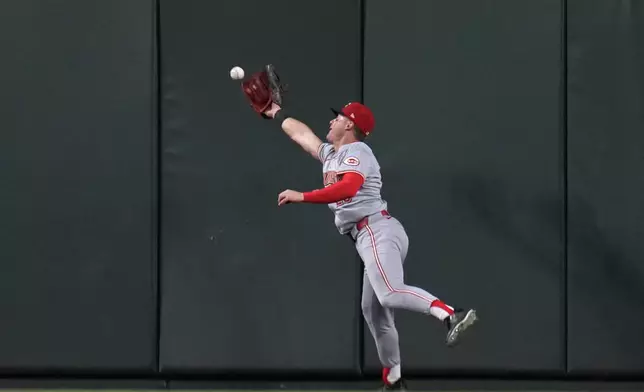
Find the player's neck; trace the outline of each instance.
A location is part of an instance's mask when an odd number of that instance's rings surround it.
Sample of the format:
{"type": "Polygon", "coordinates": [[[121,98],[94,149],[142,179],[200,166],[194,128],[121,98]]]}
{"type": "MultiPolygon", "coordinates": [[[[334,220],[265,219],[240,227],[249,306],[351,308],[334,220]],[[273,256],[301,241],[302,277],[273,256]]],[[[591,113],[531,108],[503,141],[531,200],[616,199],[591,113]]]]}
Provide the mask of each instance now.
{"type": "Polygon", "coordinates": [[[349,144],[354,143],[359,141],[356,138],[351,135],[346,136],[340,140],[333,143],[334,148],[336,151],[343,146],[349,144]]]}

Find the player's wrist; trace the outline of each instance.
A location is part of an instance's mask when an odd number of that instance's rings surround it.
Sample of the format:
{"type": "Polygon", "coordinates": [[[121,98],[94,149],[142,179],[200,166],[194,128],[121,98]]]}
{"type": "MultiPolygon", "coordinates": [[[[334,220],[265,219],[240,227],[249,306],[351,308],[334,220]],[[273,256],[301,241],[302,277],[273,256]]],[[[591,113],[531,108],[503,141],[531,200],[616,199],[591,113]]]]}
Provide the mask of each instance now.
{"type": "Polygon", "coordinates": [[[279,109],[273,116],[274,120],[277,120],[280,124],[289,117],[290,117],[289,113],[287,112],[283,109],[279,109]]]}

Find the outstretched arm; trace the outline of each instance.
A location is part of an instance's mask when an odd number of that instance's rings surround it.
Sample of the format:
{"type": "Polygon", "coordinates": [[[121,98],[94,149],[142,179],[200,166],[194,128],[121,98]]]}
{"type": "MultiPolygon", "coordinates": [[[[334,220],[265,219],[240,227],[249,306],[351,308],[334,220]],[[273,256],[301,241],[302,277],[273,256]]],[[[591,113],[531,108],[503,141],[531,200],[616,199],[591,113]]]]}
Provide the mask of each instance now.
{"type": "Polygon", "coordinates": [[[292,117],[290,117],[284,113],[279,105],[272,103],[272,107],[264,113],[267,116],[282,121],[281,126],[284,132],[295,142],[299,145],[307,152],[315,158],[319,160],[319,149],[322,143],[322,142],[306,124],[292,117]]]}
{"type": "Polygon", "coordinates": [[[318,189],[307,192],[299,192],[292,190],[286,190],[279,194],[278,201],[279,206],[290,203],[321,203],[325,204],[334,203],[354,197],[364,182],[364,178],[362,174],[354,172],[346,172],[339,181],[322,189],[318,189]]]}

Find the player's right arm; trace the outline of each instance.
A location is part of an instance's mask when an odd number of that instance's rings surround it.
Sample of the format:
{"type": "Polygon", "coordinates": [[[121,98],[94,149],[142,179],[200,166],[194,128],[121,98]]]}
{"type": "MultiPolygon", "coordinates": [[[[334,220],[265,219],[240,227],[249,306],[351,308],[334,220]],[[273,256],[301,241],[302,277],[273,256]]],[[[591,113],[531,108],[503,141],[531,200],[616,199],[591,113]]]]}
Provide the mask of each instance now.
{"type": "Polygon", "coordinates": [[[288,116],[282,123],[281,126],[284,131],[292,140],[298,144],[307,152],[315,158],[319,160],[319,150],[322,144],[322,142],[307,125],[298,120],[288,116]]]}
{"type": "MultiPolygon", "coordinates": [[[[306,124],[292,117],[283,116],[286,118],[278,115],[277,118],[282,121],[281,126],[283,130],[289,137],[292,140],[302,147],[305,151],[318,160],[320,159],[320,149],[323,143],[306,124]]],[[[270,109],[264,113],[273,119],[281,109],[281,108],[273,102],[271,109],[270,109]]]]}

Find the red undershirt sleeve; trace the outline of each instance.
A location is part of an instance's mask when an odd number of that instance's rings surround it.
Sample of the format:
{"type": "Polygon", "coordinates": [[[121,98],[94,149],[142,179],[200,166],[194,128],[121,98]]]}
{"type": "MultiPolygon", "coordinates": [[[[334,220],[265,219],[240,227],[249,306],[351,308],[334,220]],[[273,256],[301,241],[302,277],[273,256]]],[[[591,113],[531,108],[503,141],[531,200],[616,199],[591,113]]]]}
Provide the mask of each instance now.
{"type": "Polygon", "coordinates": [[[352,172],[348,172],[343,175],[341,180],[325,188],[303,193],[303,202],[314,203],[322,203],[327,204],[340,201],[352,197],[354,197],[364,182],[363,176],[357,173],[352,172]]]}

